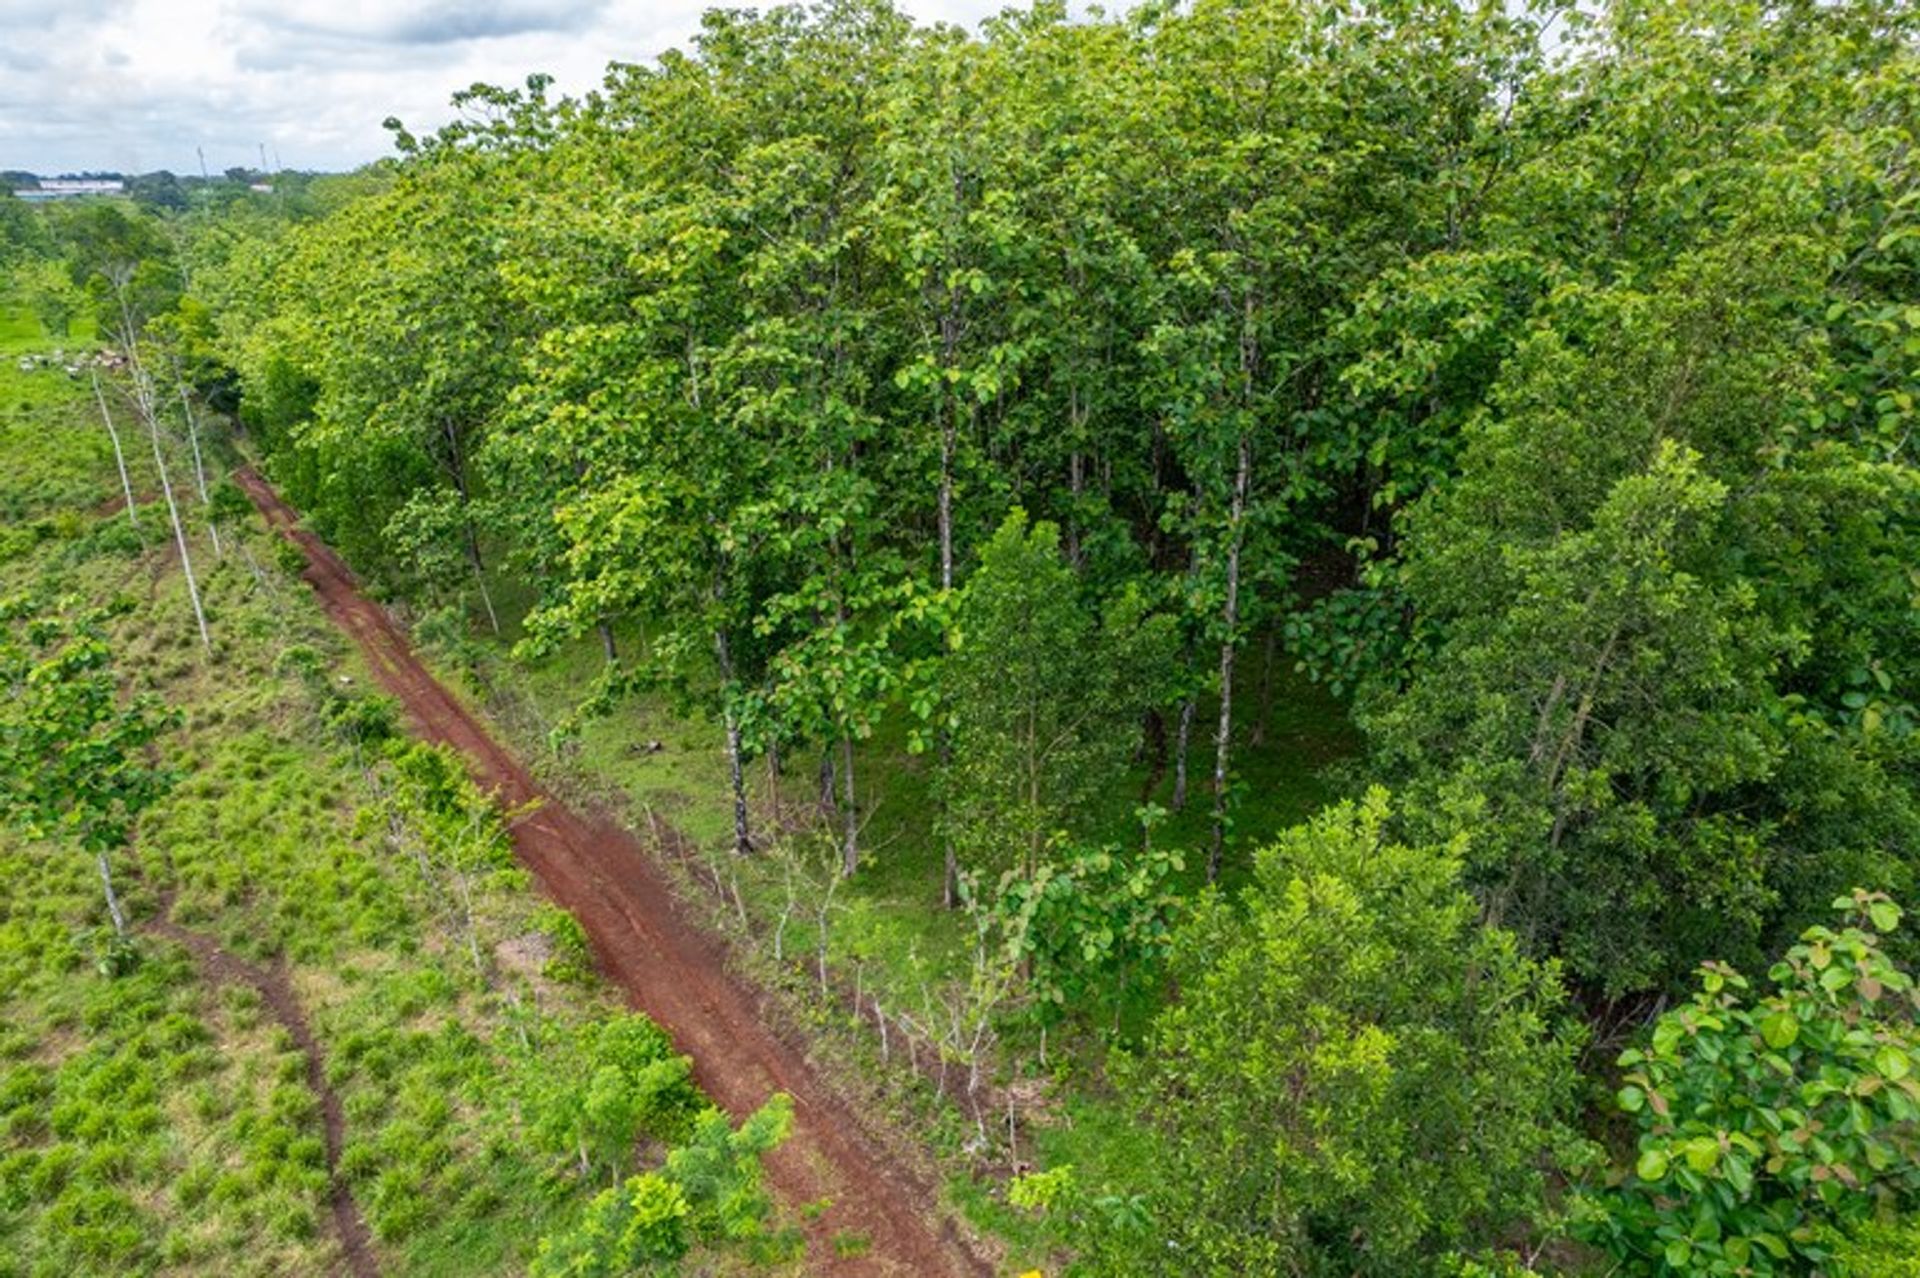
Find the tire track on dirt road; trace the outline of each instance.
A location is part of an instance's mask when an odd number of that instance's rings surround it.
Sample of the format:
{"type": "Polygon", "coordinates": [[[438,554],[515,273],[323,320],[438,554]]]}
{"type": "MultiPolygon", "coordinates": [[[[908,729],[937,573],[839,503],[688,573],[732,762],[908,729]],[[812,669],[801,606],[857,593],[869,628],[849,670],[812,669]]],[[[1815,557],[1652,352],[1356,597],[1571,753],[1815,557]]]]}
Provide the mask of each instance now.
{"type": "Polygon", "coordinates": [[[318,538],[298,527],[297,515],[255,471],[243,467],[234,477],[271,527],[305,553],[305,576],[332,620],[358,644],[382,688],[400,701],[421,737],[449,745],[464,756],[477,783],[509,810],[538,804],[511,829],[516,850],[547,894],[581,921],[602,970],[693,1059],[695,1079],[714,1101],[736,1117],[752,1111],[777,1090],[793,1096],[796,1120],[792,1137],[766,1160],[770,1183],[789,1208],[831,1198],[832,1206],[808,1226],[808,1273],[970,1277],[993,1274],[950,1220],[940,1219],[931,1182],[887,1153],[805,1055],[763,1023],[757,993],[727,969],[722,943],[683,915],[665,874],[632,833],[602,813],[576,811],[547,793],[415,656],[408,641],[384,610],[362,596],[348,567],[318,538]],[[843,1230],[864,1234],[872,1244],[863,1257],[839,1257],[831,1240],[843,1230]]]}

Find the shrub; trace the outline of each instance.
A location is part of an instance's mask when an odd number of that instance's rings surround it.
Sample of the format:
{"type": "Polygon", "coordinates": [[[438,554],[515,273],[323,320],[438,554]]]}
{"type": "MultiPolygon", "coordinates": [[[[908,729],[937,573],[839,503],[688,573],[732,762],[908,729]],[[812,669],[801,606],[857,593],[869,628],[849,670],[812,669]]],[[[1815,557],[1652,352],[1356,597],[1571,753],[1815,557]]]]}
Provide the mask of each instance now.
{"type": "Polygon", "coordinates": [[[1913,979],[1882,952],[1881,937],[1896,930],[1902,913],[1885,895],[1859,891],[1834,903],[1849,919],[1842,931],[1811,927],[1769,972],[1773,992],[1755,998],[1749,980],[1723,963],[1705,964],[1692,1002],[1660,1017],[1644,1046],[1625,1051],[1618,1061],[1627,1070],[1616,1102],[1640,1130],[1633,1165],[1615,1170],[1610,1187],[1590,1197],[1584,1232],[1621,1260],[1659,1273],[1788,1275],[1822,1268],[1834,1261],[1834,1237],[1920,1200],[1920,1027],[1916,1026],[1913,979]]]}
{"type": "Polygon", "coordinates": [[[778,1237],[766,1231],[773,1204],[762,1186],[761,1159],[790,1134],[793,1112],[789,1097],[777,1095],[735,1130],[722,1112],[710,1108],[700,1115],[686,1144],[669,1152],[663,1169],[634,1177],[594,1198],[573,1230],[544,1239],[531,1271],[535,1278],[594,1278],[655,1270],[679,1260],[696,1244],[752,1246],[778,1237]]]}
{"type": "MultiPolygon", "coordinates": [[[[1135,855],[1110,848],[1074,850],[1060,860],[1044,859],[1025,874],[1007,871],[987,906],[1023,961],[1034,1019],[1047,1024],[1072,1013],[1092,1017],[1104,1008],[1119,1007],[1138,983],[1156,976],[1170,946],[1178,902],[1170,883],[1185,863],[1179,853],[1153,849],[1135,855]]],[[[969,906],[973,905],[972,889],[962,881],[969,906]]]]}
{"type": "Polygon", "coordinates": [[[544,966],[544,975],[553,980],[571,983],[584,983],[591,980],[594,973],[592,955],[584,928],[572,914],[549,902],[542,902],[534,914],[534,927],[551,942],[551,954],[544,966]]]}

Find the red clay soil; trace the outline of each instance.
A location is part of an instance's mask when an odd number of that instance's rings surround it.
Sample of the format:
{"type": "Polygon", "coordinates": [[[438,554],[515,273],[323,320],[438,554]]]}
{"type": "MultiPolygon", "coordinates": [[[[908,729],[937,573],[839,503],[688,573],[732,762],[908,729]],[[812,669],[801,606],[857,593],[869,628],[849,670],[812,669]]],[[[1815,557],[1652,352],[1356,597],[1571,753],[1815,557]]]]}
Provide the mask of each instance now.
{"type": "Polygon", "coordinates": [[[244,467],[235,478],[272,527],[304,552],[309,566],[303,574],[334,621],[359,645],[381,686],[400,701],[421,737],[451,746],[464,756],[477,782],[509,810],[539,804],[512,827],[515,849],[547,894],[583,924],[602,972],[625,991],[631,1003],[664,1027],[694,1063],[694,1077],[709,1097],[735,1116],[751,1112],[777,1091],[793,1097],[797,1119],[792,1137],[766,1162],[773,1189],[790,1208],[830,1200],[833,1205],[808,1227],[808,1273],[938,1276],[992,1274],[950,1221],[941,1220],[932,1186],[868,1134],[851,1108],[797,1048],[763,1022],[757,992],[727,968],[723,943],[683,914],[666,875],[633,833],[603,814],[577,811],[553,798],[424,667],[388,614],[360,594],[350,570],[322,541],[297,526],[297,515],[256,472],[244,467]],[[843,1231],[865,1236],[871,1246],[859,1257],[838,1256],[832,1240],[843,1231]]]}
{"type": "Polygon", "coordinates": [[[210,983],[242,984],[257,990],[274,1018],[286,1029],[304,1055],[308,1085],[321,1104],[331,1212],[348,1271],[354,1278],[379,1278],[371,1235],[350,1188],[337,1171],[344,1143],[344,1118],[341,1103],[325,1077],[323,1052],[306,1019],[283,968],[254,963],[221,948],[213,939],[180,926],[167,917],[171,901],[163,901],[162,916],[142,923],[143,930],[179,944],[191,953],[203,977],[210,983]]]}

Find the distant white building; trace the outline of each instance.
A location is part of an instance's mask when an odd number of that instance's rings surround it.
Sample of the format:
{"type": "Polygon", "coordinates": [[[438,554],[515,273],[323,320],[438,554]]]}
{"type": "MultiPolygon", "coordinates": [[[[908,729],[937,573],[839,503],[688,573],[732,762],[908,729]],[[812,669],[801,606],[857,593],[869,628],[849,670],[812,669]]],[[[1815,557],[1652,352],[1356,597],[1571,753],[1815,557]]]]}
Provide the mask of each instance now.
{"type": "Polygon", "coordinates": [[[42,179],[35,188],[16,188],[13,192],[15,198],[30,202],[123,195],[125,188],[124,181],[117,179],[42,179]]]}

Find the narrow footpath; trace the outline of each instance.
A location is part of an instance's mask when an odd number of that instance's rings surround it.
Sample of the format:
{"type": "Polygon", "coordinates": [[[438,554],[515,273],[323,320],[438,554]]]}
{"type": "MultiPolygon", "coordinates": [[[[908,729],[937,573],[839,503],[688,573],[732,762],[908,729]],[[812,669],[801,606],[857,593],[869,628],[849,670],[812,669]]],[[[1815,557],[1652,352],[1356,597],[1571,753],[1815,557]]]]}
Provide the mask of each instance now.
{"type": "Polygon", "coordinates": [[[254,470],[243,467],[234,477],[273,529],[301,549],[309,563],[304,575],[333,621],[358,644],[382,688],[401,703],[421,738],[450,745],[465,757],[477,783],[509,810],[539,804],[511,830],[517,852],[547,894],[583,924],[602,972],[624,990],[632,1004],[662,1025],[693,1062],[696,1081],[714,1101],[736,1117],[751,1112],[778,1090],[793,1096],[797,1120],[792,1137],[767,1162],[770,1183],[789,1209],[830,1199],[832,1206],[808,1226],[808,1274],[970,1276],[993,1272],[938,1210],[933,1185],[884,1151],[800,1049],[775,1034],[759,1016],[759,995],[727,969],[723,944],[683,914],[666,875],[633,833],[603,814],[577,811],[553,798],[427,670],[384,610],[362,596],[349,569],[322,541],[298,527],[296,514],[254,470]],[[832,1240],[845,1232],[864,1235],[871,1247],[859,1257],[838,1256],[832,1240]]]}
{"type": "Polygon", "coordinates": [[[303,1055],[308,1086],[319,1104],[323,1128],[325,1160],[329,1180],[328,1201],[346,1270],[354,1278],[378,1278],[379,1269],[370,1232],[352,1191],[339,1172],[345,1127],[342,1103],[326,1079],[324,1053],[306,1018],[284,967],[253,962],[222,948],[214,939],[173,922],[171,892],[163,895],[159,916],[142,923],[142,930],[182,946],[192,956],[204,980],[210,984],[239,984],[255,989],[276,1021],[286,1030],[303,1055]]]}

